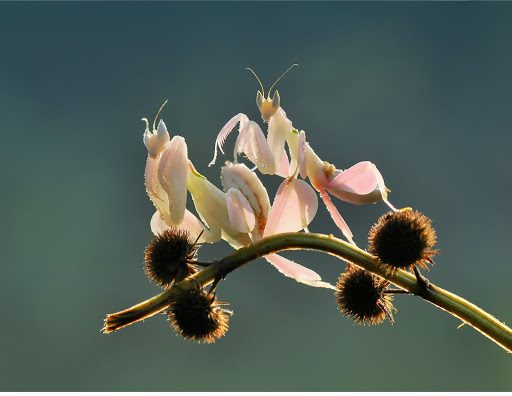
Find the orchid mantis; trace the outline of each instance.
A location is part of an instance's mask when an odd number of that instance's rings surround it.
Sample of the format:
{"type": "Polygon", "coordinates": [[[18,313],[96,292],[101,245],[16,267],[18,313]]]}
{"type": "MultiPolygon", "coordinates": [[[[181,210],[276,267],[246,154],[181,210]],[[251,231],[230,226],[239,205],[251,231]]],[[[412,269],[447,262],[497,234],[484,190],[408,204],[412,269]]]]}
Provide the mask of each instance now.
{"type": "MultiPolygon", "coordinates": [[[[222,168],[221,175],[225,189],[227,187],[229,217],[232,224],[239,224],[239,231],[248,232],[252,242],[259,240],[264,237],[286,232],[296,232],[307,228],[317,212],[318,202],[315,192],[308,184],[301,180],[293,179],[285,179],[278,189],[272,207],[270,205],[267,191],[254,172],[250,171],[244,164],[228,164],[222,168]]],[[[334,288],[328,283],[322,282],[320,275],[310,269],[285,258],[277,254],[272,254],[263,257],[281,273],[302,283],[317,287],[334,288]]]]}
{"type": "MultiPolygon", "coordinates": [[[[215,243],[223,239],[236,249],[245,246],[266,236],[284,232],[292,232],[306,229],[315,216],[318,206],[317,197],[312,188],[304,181],[293,179],[285,179],[279,188],[272,206],[265,188],[254,172],[252,172],[243,164],[228,164],[222,168],[222,180],[226,191],[221,191],[197,171],[188,157],[188,149],[184,138],[176,135],[171,139],[162,120],[157,128],[153,127],[153,133],[146,128],[144,141],[148,150],[145,179],[148,195],[157,209],[151,220],[151,228],[154,234],[158,234],[173,226],[178,226],[199,237],[199,242],[215,243]],[[200,220],[191,212],[186,209],[187,190],[191,195],[200,220]]],[[[335,287],[323,281],[317,273],[277,254],[271,254],[264,258],[284,275],[311,286],[330,288],[335,287]]]]}
{"type": "Polygon", "coordinates": [[[239,113],[228,121],[220,131],[215,142],[214,157],[209,166],[215,163],[219,150],[223,153],[223,145],[233,129],[239,124],[239,133],[235,143],[233,156],[236,164],[239,155],[244,154],[262,174],[276,174],[284,178],[295,179],[300,175],[304,179],[309,178],[312,185],[319,193],[333,220],[348,241],[354,244],[352,232],[332,201],[329,194],[333,195],[339,199],[354,204],[364,204],[375,203],[382,200],[392,209],[396,210],[387,198],[388,190],[385,185],[382,176],[375,165],[367,161],[361,162],[344,171],[339,170],[333,165],[321,160],[307,142],[305,132],[294,129],[292,123],[287,117],[285,112],[280,106],[281,100],[277,90],[271,99],[271,90],[276,84],[293,66],[281,75],[271,87],[266,98],[263,85],[254,71],[250,70],[259,82],[261,89],[257,91],[256,103],[264,121],[268,123],[268,130],[266,139],[258,124],[250,120],[244,113],[239,113]],[[289,159],[286,151],[288,145],[289,159]]]}

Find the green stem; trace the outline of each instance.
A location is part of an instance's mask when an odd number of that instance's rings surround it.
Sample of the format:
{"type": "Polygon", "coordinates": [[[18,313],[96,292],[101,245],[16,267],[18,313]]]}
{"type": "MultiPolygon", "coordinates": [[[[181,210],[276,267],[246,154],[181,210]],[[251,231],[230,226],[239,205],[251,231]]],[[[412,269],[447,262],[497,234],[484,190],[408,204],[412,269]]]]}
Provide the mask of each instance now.
{"type": "Polygon", "coordinates": [[[108,315],[105,324],[104,331],[108,333],[142,320],[166,309],[174,298],[176,294],[194,287],[194,280],[204,286],[209,284],[219,277],[223,277],[243,265],[265,255],[286,250],[298,250],[302,249],[320,251],[330,254],[347,261],[388,280],[395,285],[424,299],[468,324],[509,352],[512,352],[512,330],[500,321],[470,302],[454,294],[430,283],[427,287],[418,283],[414,275],[406,271],[398,269],[391,269],[376,258],[365,251],[339,239],[327,235],[310,233],[286,233],[269,237],[241,249],[203,269],[192,277],[185,280],[168,290],[128,309],[114,314],[108,315]]]}

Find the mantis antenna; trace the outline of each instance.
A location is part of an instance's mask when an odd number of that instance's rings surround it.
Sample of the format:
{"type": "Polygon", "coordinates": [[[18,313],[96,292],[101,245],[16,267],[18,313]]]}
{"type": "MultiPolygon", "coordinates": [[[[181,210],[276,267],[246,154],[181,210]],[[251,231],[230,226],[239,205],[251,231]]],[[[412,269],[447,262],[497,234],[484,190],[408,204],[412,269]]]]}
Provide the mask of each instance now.
{"type": "Polygon", "coordinates": [[[270,97],[270,94],[272,89],[280,80],[283,77],[293,68],[300,65],[296,64],[292,64],[283,74],[282,72],[281,76],[273,83],[268,92],[268,96],[270,97]]]}
{"type": "Polygon", "coordinates": [[[262,90],[262,94],[264,98],[265,96],[265,91],[263,85],[261,81],[255,72],[249,67],[244,68],[252,73],[259,83],[262,90]]]}
{"type": "Polygon", "coordinates": [[[161,106],[155,116],[155,117],[153,121],[153,130],[156,130],[156,121],[161,112],[166,104],[167,104],[168,100],[166,99],[161,106]]]}

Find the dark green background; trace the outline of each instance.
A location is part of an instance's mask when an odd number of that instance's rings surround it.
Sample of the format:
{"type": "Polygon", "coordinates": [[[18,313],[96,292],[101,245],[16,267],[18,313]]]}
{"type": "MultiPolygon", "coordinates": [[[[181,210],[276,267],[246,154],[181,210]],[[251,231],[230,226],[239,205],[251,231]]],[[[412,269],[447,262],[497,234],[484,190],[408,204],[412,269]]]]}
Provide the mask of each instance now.
{"type": "MultiPolygon", "coordinates": [[[[259,121],[254,99],[258,84],[243,68],[251,65],[268,84],[293,61],[301,64],[280,83],[281,103],[296,126],[307,131],[309,141],[321,157],[344,169],[361,160],[372,160],[384,174],[394,205],[419,208],[434,219],[442,254],[428,276],[435,282],[466,297],[503,320],[512,323],[510,238],[512,65],[512,3],[134,3],[0,3],[1,224],[0,253],[1,265],[0,390],[508,390],[512,390],[511,359],[504,351],[458,321],[415,297],[397,297],[396,325],[376,328],[358,327],[338,313],[330,291],[309,288],[286,279],[262,260],[235,272],[220,288],[220,298],[231,302],[235,313],[228,336],[214,345],[194,345],[174,335],[161,315],[107,337],[99,332],[104,315],[135,303],[159,291],[146,281],[142,268],[143,248],[150,239],[149,220],[154,210],[146,195],[143,180],[146,152],[142,142],[142,115],[151,117],[166,97],[170,100],[163,116],[171,132],[186,136],[190,156],[199,170],[219,185],[219,167],[207,169],[216,133],[227,119],[240,111],[259,121]]],[[[364,247],[368,228],[386,206],[355,207],[335,201],[364,247]]],[[[289,254],[320,272],[333,283],[344,264],[322,254],[289,254]]],[[[322,205],[311,230],[338,233],[322,205]]],[[[221,257],[232,250],[224,243],[202,249],[201,259],[221,257]]],[[[270,179],[272,194],[277,180],[270,179]]]]}

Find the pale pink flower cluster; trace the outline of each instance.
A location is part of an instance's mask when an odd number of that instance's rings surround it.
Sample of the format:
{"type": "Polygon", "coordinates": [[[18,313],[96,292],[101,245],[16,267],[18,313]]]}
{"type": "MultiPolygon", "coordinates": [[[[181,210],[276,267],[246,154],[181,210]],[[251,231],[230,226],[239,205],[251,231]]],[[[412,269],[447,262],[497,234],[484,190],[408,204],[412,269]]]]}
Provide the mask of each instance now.
{"type": "MultiPolygon", "coordinates": [[[[335,223],[347,240],[353,243],[353,233],[331,200],[330,195],[347,202],[359,205],[383,201],[395,210],[386,198],[388,192],[381,174],[373,163],[366,161],[358,163],[343,171],[320,159],[307,142],[305,132],[296,130],[280,105],[279,93],[275,91],[273,98],[266,97],[259,90],[256,101],[264,122],[269,123],[266,137],[258,124],[241,113],[231,118],[221,130],[216,139],[214,157],[209,166],[215,163],[219,150],[224,154],[223,145],[231,131],[238,125],[239,132],[235,144],[232,163],[228,162],[221,168],[222,191],[199,173],[189,159],[185,139],[180,136],[170,136],[162,119],[150,132],[148,124],[144,133],[144,143],[148,151],[145,178],[147,193],[157,209],[151,220],[152,233],[157,234],[170,227],[177,226],[187,230],[202,243],[213,243],[224,240],[235,248],[240,248],[265,237],[286,232],[308,231],[308,227],[315,216],[318,208],[318,192],[335,223]],[[269,175],[277,175],[284,178],[271,205],[267,190],[258,177],[256,171],[269,175]],[[186,208],[187,192],[191,195],[199,219],[186,208]],[[243,155],[255,165],[252,170],[237,161],[239,155],[243,155]]],[[[264,258],[286,276],[311,286],[333,288],[329,283],[323,282],[318,274],[312,270],[276,254],[270,254],[264,258]]]]}

